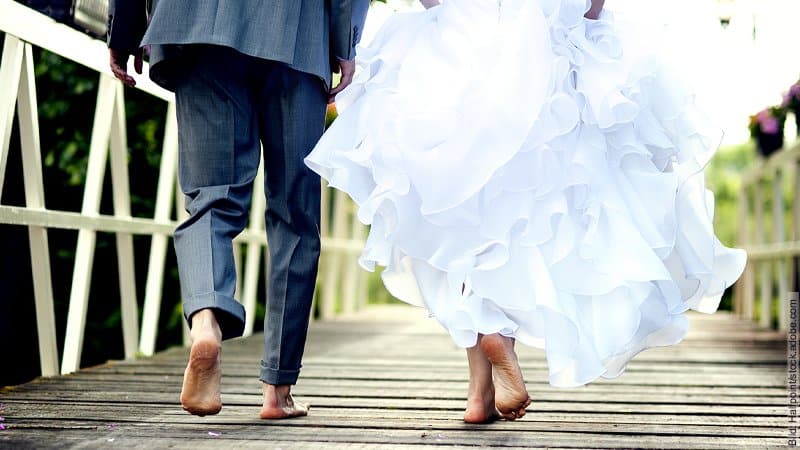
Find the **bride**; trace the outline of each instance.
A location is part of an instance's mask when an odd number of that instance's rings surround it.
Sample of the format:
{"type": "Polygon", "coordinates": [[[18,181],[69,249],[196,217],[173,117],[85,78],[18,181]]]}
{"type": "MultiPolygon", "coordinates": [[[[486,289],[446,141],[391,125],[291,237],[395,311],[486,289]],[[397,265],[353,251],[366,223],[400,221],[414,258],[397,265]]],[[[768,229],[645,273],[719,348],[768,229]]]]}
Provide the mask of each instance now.
{"type": "Polygon", "coordinates": [[[428,10],[391,16],[368,46],[359,48],[356,61],[360,69],[351,85],[335,98],[340,115],[304,162],[357,203],[359,220],[372,226],[359,263],[369,271],[383,265],[382,280],[392,295],[409,303],[426,307],[468,356],[470,380],[465,421],[474,423],[523,417],[531,401],[514,350],[515,341],[545,350],[551,386],[571,387],[621,375],[630,359],[646,348],[678,344],[688,331],[687,309],[713,314],[725,290],[740,277],[746,258],[745,251],[723,247],[713,232],[713,194],[704,187],[703,170],[720,143],[721,133],[696,107],[692,94],[641,35],[603,8],[604,0],[444,0],[421,0],[428,10]]]}

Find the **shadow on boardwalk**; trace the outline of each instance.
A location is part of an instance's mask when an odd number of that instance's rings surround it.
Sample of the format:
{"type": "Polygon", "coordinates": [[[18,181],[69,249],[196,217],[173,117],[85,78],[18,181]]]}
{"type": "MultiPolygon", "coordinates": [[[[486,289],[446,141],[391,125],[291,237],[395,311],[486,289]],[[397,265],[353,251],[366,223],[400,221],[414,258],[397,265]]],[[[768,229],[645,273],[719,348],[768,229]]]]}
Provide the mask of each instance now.
{"type": "Polygon", "coordinates": [[[549,387],[543,351],[519,346],[521,360],[533,401],[524,420],[481,426],[466,425],[461,421],[468,377],[463,350],[454,347],[447,335],[420,309],[401,306],[372,307],[352,317],[312,324],[302,376],[295,390],[298,399],[312,403],[310,417],[286,421],[264,422],[257,418],[261,400],[258,363],[262,350],[262,335],[226,343],[223,352],[223,410],[219,416],[199,418],[184,413],[177,404],[187,350],[176,348],[149,359],[129,362],[115,361],[68,376],[42,379],[0,392],[5,430],[0,432],[0,448],[86,447],[203,448],[415,448],[423,446],[518,448],[665,448],[766,449],[787,445],[786,343],[784,334],[763,330],[723,312],[710,316],[690,313],[692,328],[686,340],[677,346],[649,350],[639,354],[619,379],[599,381],[581,388],[563,389],[549,387]]]}

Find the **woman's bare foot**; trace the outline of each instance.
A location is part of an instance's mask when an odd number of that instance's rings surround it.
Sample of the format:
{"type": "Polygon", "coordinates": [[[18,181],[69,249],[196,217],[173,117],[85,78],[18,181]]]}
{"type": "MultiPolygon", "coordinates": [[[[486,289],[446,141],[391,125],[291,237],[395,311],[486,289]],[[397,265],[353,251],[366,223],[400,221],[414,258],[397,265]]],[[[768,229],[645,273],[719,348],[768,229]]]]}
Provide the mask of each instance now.
{"type": "Polygon", "coordinates": [[[222,407],[220,392],[221,388],[221,332],[212,310],[204,309],[192,315],[192,328],[190,334],[192,342],[189,360],[185,371],[180,399],[183,409],[194,415],[202,416],[218,414],[222,407]]]}
{"type": "Polygon", "coordinates": [[[295,402],[291,394],[291,385],[271,385],[263,382],[263,405],[260,414],[260,419],[282,419],[304,416],[308,415],[309,405],[298,402],[295,402]]]}
{"type": "Polygon", "coordinates": [[[478,345],[467,350],[470,372],[470,381],[468,391],[468,396],[467,405],[464,417],[464,422],[480,424],[493,422],[499,418],[500,416],[495,406],[495,391],[492,378],[492,365],[478,345]]]}
{"type": "Polygon", "coordinates": [[[525,386],[523,377],[514,348],[514,339],[496,334],[484,335],[478,343],[492,365],[494,375],[495,397],[496,406],[502,417],[509,420],[514,420],[525,415],[527,406],[532,402],[525,386]]]}

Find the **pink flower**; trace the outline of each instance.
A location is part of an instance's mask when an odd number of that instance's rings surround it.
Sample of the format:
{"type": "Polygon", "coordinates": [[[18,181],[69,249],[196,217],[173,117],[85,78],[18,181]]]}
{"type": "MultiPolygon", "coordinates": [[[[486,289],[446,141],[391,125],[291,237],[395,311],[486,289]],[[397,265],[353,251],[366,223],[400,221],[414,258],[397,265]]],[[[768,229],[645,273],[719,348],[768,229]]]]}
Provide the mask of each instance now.
{"type": "Polygon", "coordinates": [[[774,134],[778,133],[779,126],[779,122],[774,116],[769,116],[759,121],[760,123],[761,131],[766,134],[774,134]]]}

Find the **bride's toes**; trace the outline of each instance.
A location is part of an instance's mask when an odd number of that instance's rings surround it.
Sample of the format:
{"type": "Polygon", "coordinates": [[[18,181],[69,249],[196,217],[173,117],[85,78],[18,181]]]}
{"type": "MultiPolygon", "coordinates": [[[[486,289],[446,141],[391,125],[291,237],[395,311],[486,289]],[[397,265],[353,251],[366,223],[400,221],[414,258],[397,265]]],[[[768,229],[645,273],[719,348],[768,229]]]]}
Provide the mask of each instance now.
{"type": "Polygon", "coordinates": [[[499,412],[500,416],[504,419],[509,421],[513,421],[517,419],[518,418],[517,411],[512,411],[510,412],[499,412]]]}

